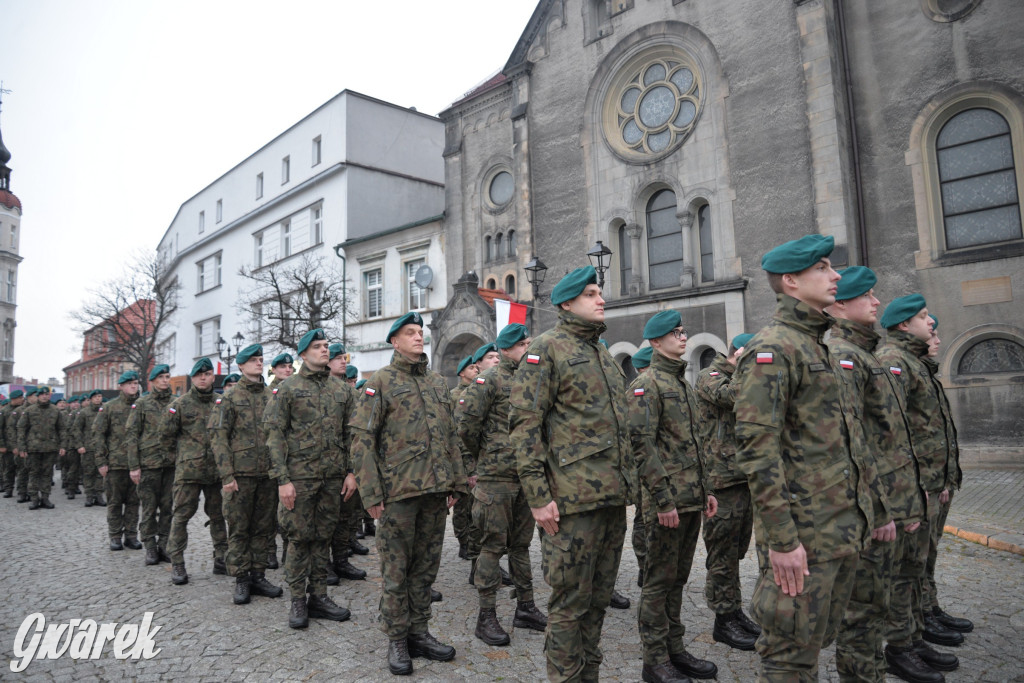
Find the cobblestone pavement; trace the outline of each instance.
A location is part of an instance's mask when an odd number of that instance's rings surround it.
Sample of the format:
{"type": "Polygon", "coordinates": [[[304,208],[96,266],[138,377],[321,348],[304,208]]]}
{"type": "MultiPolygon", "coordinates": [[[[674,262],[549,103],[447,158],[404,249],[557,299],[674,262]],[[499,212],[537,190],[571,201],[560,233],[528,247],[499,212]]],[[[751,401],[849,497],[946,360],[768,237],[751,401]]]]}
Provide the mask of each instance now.
{"type": "MultiPolygon", "coordinates": [[[[185,557],[191,581],[183,588],[171,585],[169,565],[143,566],[143,551],[108,551],[103,508],[83,508],[81,497],[69,502],[54,489],[56,509],[33,511],[11,499],[0,499],[0,586],[8,597],[0,603],[0,638],[5,654],[0,679],[46,681],[132,679],[143,681],[309,680],[393,681],[385,666],[386,643],[376,624],[380,574],[375,552],[354,562],[369,571],[369,579],[328,589],[336,601],[351,608],[353,619],[343,624],[313,620],[305,632],[287,628],[287,600],[255,597],[249,606],[232,605],[233,578],[212,575],[211,543],[201,510],[189,525],[190,545],[185,557]],[[75,661],[68,657],[32,662],[23,674],[12,674],[9,665],[18,629],[27,615],[40,611],[50,625],[77,619],[139,624],[147,611],[152,611],[159,654],[147,661],[116,660],[109,644],[98,660],[75,661]]],[[[939,560],[938,573],[942,603],[949,612],[973,618],[977,628],[956,651],[962,668],[946,676],[948,681],[1024,681],[1024,558],[946,535],[939,560]]],[[[491,648],[472,637],[477,607],[476,592],[466,583],[470,564],[457,558],[458,546],[449,528],[437,587],[445,598],[435,606],[431,632],[458,648],[457,658],[448,664],[414,660],[414,681],[536,681],[544,678],[543,635],[515,629],[510,647],[491,648]]],[[[719,664],[719,681],[750,681],[756,678],[756,655],[734,651],[711,641],[712,617],[703,600],[704,550],[699,543],[695,566],[683,600],[688,649],[719,664]]],[[[640,646],[636,623],[636,559],[627,545],[617,587],[634,603],[628,611],[609,610],[602,640],[605,656],[602,678],[611,681],[640,681],[640,646]]],[[[742,565],[744,596],[750,598],[757,569],[752,550],[742,565]]],[[[534,544],[533,555],[538,604],[545,606],[548,590],[540,579],[539,544],[534,544]]],[[[503,588],[498,618],[510,628],[514,603],[503,588]]],[[[831,648],[821,658],[821,680],[836,680],[831,648]]],[[[267,573],[272,582],[283,584],[281,569],[267,573]]]]}
{"type": "Polygon", "coordinates": [[[947,528],[952,527],[969,534],[968,538],[987,544],[1003,543],[1004,547],[1020,554],[1024,553],[1024,467],[1016,468],[984,469],[976,468],[964,469],[964,480],[962,489],[954,498],[947,521],[947,528]]]}

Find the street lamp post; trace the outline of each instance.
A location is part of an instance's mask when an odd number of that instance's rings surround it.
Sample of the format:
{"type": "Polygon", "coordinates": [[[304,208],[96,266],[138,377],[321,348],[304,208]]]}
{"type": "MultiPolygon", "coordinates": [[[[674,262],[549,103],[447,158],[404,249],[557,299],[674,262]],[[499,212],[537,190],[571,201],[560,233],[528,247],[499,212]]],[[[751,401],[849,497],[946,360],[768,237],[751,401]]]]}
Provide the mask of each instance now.
{"type": "Polygon", "coordinates": [[[596,271],[598,279],[598,286],[603,289],[604,287],[604,276],[610,264],[610,260],[612,253],[610,249],[599,239],[596,243],[587,253],[596,271]]]}
{"type": "Polygon", "coordinates": [[[231,353],[231,346],[223,337],[219,337],[217,342],[218,354],[219,358],[227,365],[227,374],[230,374],[231,365],[237,356],[244,342],[244,336],[238,331],[232,338],[234,345],[234,354],[231,353]]]}
{"type": "MultiPolygon", "coordinates": [[[[543,300],[543,296],[540,292],[540,287],[546,277],[547,267],[539,258],[533,255],[531,259],[525,266],[528,282],[531,284],[533,293],[532,304],[543,300]]],[[[534,310],[535,306],[531,306],[529,313],[530,315],[530,327],[533,328],[534,318],[534,310]]]]}

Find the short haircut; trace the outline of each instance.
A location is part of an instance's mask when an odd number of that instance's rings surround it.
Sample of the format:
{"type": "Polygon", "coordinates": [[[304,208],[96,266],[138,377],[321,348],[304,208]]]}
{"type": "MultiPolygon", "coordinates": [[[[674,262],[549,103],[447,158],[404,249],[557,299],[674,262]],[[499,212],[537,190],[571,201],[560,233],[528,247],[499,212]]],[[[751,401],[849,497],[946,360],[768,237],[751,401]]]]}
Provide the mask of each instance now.
{"type": "Polygon", "coordinates": [[[775,293],[779,294],[783,293],[782,274],[767,272],[767,277],[769,286],[775,293]]]}

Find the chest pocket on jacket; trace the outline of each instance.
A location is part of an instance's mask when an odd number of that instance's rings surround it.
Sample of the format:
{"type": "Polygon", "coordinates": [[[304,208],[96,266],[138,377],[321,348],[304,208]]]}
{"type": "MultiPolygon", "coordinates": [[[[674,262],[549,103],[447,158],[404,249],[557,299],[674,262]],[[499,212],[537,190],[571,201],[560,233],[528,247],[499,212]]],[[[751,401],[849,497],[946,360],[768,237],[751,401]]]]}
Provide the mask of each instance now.
{"type": "Polygon", "coordinates": [[[583,357],[574,357],[576,358],[571,358],[567,361],[569,366],[574,366],[589,362],[590,359],[583,357]]]}

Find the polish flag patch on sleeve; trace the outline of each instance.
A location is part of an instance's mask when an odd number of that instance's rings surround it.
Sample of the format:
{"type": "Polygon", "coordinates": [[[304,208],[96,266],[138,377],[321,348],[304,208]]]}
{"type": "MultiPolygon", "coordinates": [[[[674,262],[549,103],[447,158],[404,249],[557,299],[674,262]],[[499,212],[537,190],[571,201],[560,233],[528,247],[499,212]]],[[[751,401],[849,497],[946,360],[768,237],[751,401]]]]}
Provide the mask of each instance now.
{"type": "Polygon", "coordinates": [[[475,380],[477,384],[485,384],[485,378],[479,377],[475,380]]]}
{"type": "Polygon", "coordinates": [[[527,354],[527,363],[532,364],[539,364],[540,356],[532,354],[527,354]]]}
{"type": "Polygon", "coordinates": [[[851,370],[854,369],[854,362],[851,360],[840,360],[840,366],[845,369],[851,370]]]}
{"type": "Polygon", "coordinates": [[[131,406],[132,411],[133,410],[136,409],[136,404],[133,403],[131,406]]]}
{"type": "Polygon", "coordinates": [[[278,388],[275,387],[272,391],[272,394],[275,395],[278,393],[278,388]]]}
{"type": "Polygon", "coordinates": [[[176,409],[172,407],[169,408],[169,413],[174,414],[176,414],[176,409]]]}
{"type": "Polygon", "coordinates": [[[773,352],[758,352],[756,355],[756,364],[772,364],[774,360],[774,356],[773,352]]]}
{"type": "Polygon", "coordinates": [[[889,369],[892,374],[897,376],[901,375],[902,371],[901,367],[892,366],[891,365],[889,369]]]}
{"type": "Polygon", "coordinates": [[[645,390],[642,388],[637,388],[633,390],[633,392],[635,397],[643,396],[645,394],[645,390]]]}
{"type": "Polygon", "coordinates": [[[709,376],[714,377],[719,376],[720,373],[716,371],[713,371],[709,373],[709,376]]]}
{"type": "Polygon", "coordinates": [[[221,404],[222,400],[221,398],[217,398],[215,402],[217,405],[221,404]]]}
{"type": "Polygon", "coordinates": [[[376,390],[368,386],[365,390],[365,394],[369,396],[375,396],[376,392],[376,390]]]}
{"type": "Polygon", "coordinates": [[[460,406],[461,405],[465,403],[465,399],[461,399],[460,397],[459,402],[460,406]]]}

